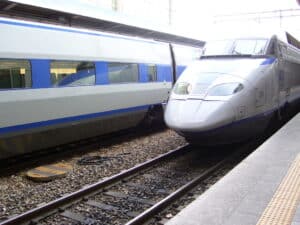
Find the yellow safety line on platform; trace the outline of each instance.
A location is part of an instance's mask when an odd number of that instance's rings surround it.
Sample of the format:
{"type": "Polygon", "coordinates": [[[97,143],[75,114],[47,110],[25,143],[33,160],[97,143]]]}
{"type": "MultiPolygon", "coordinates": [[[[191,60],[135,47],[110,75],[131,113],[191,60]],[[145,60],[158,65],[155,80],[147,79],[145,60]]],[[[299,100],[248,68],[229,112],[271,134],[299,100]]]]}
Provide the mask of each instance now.
{"type": "Polygon", "coordinates": [[[268,205],[264,211],[257,224],[258,225],[289,225],[291,224],[300,200],[300,153],[298,155],[278,188],[275,193],[268,205]]]}

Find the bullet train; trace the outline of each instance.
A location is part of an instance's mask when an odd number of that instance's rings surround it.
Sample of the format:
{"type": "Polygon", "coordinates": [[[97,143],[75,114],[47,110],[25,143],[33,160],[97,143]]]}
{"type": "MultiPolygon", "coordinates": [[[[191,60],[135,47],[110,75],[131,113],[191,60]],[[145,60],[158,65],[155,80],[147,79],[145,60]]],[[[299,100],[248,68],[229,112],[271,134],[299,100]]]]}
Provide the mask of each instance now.
{"type": "Polygon", "coordinates": [[[164,118],[167,125],[186,138],[190,142],[205,145],[229,144],[245,140],[264,131],[272,119],[283,114],[286,108],[298,105],[300,97],[300,42],[289,33],[283,32],[276,34],[266,32],[262,34],[249,36],[243,35],[223,40],[207,42],[200,60],[188,66],[177,81],[172,91],[165,111],[164,118]]]}
{"type": "Polygon", "coordinates": [[[177,71],[181,71],[185,68],[186,64],[195,58],[200,49],[181,45],[173,45],[156,41],[73,28],[4,18],[0,18],[0,159],[6,158],[79,140],[136,126],[149,115],[153,116],[159,114],[154,112],[162,112],[162,103],[166,102],[174,80],[172,69],[175,65],[171,63],[176,61],[177,71]]]}

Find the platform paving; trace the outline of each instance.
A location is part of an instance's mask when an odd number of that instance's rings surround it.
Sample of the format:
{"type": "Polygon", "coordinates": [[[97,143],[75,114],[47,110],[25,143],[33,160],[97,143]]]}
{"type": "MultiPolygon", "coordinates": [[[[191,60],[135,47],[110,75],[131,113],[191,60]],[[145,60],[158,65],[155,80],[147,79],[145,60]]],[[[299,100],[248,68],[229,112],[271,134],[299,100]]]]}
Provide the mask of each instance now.
{"type": "MultiPolygon", "coordinates": [[[[282,186],[291,170],[291,166],[295,164],[297,156],[300,155],[300,114],[298,114],[256,150],[231,171],[208,190],[189,205],[173,218],[165,224],[170,225],[257,225],[266,208],[275,207],[269,205],[272,199],[274,200],[274,194],[278,194],[278,187],[282,186]]],[[[291,196],[295,199],[293,207],[288,209],[289,213],[284,212],[287,208],[283,205],[278,204],[281,211],[277,211],[276,206],[273,214],[286,213],[286,220],[284,224],[300,225],[300,208],[299,204],[300,198],[300,185],[299,188],[293,188],[294,192],[291,196]]],[[[270,219],[260,221],[260,224],[280,225],[275,221],[272,221],[271,216],[264,214],[264,219],[270,219]]],[[[287,183],[283,188],[285,189],[292,182],[285,182],[287,183]]],[[[300,178],[300,173],[295,176],[300,178]]],[[[282,195],[282,200],[286,197],[282,195]]]]}

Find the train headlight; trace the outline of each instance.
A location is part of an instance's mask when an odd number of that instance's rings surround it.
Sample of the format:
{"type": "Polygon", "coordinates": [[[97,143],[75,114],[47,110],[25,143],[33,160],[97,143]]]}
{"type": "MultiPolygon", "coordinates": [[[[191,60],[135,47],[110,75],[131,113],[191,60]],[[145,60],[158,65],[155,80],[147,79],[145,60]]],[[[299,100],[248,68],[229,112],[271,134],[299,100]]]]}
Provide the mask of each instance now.
{"type": "Polygon", "coordinates": [[[218,85],[217,85],[211,88],[208,92],[207,96],[227,96],[232,95],[241,91],[244,87],[241,83],[226,83],[218,85]]]}
{"type": "Polygon", "coordinates": [[[182,95],[186,95],[190,93],[192,88],[192,85],[190,83],[186,82],[180,82],[176,84],[173,91],[175,94],[182,95]]]}

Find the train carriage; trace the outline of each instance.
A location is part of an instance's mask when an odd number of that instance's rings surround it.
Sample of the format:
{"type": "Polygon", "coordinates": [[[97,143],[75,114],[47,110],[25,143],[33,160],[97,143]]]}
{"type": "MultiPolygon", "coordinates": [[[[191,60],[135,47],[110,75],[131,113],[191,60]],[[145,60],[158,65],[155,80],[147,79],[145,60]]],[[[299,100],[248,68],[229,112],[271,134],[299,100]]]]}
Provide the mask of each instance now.
{"type": "Polygon", "coordinates": [[[299,42],[287,32],[274,33],[264,32],[255,34],[237,36],[223,40],[207,42],[201,59],[188,67],[177,81],[166,108],[165,119],[168,126],[176,131],[191,142],[205,145],[228,144],[241,141],[259,134],[265,130],[272,118],[277,117],[284,113],[286,108],[298,105],[300,97],[300,55],[299,42]]]}
{"type": "Polygon", "coordinates": [[[135,126],[143,120],[149,110],[154,108],[160,109],[162,103],[166,101],[173,83],[172,62],[169,44],[155,41],[80,29],[10,19],[0,18],[0,145],[0,158],[4,158],[46,148],[135,126]]]}

